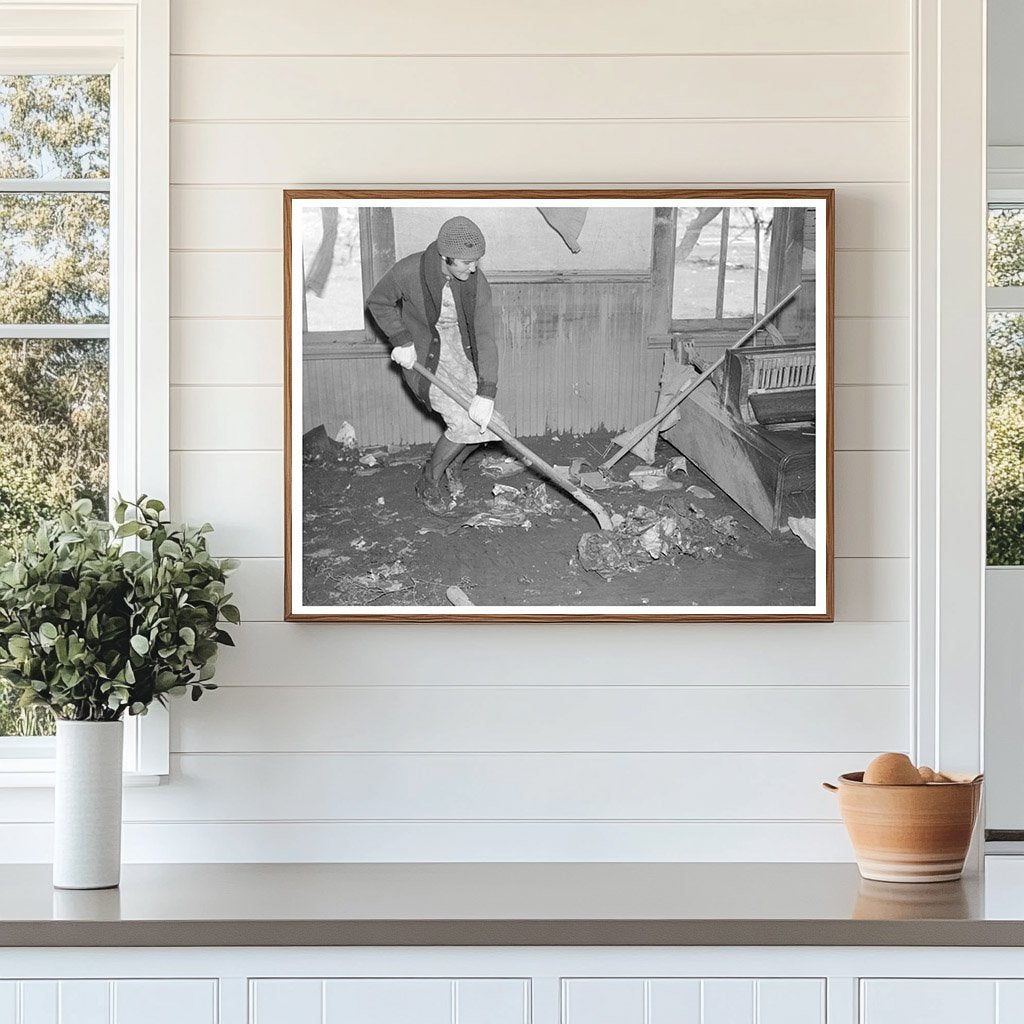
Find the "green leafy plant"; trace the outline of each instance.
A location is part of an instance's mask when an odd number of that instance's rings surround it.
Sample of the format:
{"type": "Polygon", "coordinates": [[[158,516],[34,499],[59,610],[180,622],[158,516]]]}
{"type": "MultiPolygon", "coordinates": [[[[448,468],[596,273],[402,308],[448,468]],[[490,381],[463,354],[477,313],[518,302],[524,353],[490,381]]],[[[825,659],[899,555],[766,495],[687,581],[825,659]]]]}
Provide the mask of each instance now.
{"type": "Polygon", "coordinates": [[[144,496],[135,501],[118,501],[113,524],[93,518],[91,502],[81,499],[9,548],[0,550],[0,677],[20,692],[21,708],[48,707],[56,717],[69,720],[116,721],[125,713],[144,714],[154,700],[166,705],[168,696],[189,693],[194,701],[210,688],[219,645],[234,645],[222,622],[239,623],[239,613],[226,590],[226,576],[239,565],[235,559],[216,559],[207,551],[206,536],[213,529],[208,523],[197,528],[173,525],[164,517],[164,503],[144,496]],[[141,550],[126,550],[127,538],[138,538],[141,550]]]}

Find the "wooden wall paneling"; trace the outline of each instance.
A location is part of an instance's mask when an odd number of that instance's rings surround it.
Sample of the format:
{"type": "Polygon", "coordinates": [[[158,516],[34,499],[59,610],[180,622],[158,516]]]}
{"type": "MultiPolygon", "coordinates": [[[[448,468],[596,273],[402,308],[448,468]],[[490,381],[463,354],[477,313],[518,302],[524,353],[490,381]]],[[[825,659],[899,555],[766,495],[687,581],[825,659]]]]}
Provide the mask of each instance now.
{"type": "Polygon", "coordinates": [[[339,181],[339,168],[345,168],[345,181],[417,186],[456,181],[468,186],[516,179],[529,183],[562,183],[683,182],[745,185],[754,182],[824,180],[838,186],[845,182],[906,182],[910,170],[906,122],[898,120],[801,121],[607,121],[595,119],[565,122],[473,122],[469,121],[399,122],[178,122],[171,125],[171,180],[173,184],[319,184],[339,181]],[[509,153],[528,155],[529,168],[510,174],[509,153]]]}
{"type": "Polygon", "coordinates": [[[835,551],[837,556],[860,557],[867,556],[903,558],[910,556],[910,522],[905,510],[910,507],[910,453],[846,451],[836,453],[835,514],[835,551]]]}
{"type": "Polygon", "coordinates": [[[796,750],[842,751],[898,749],[908,726],[909,707],[906,687],[864,685],[857,687],[751,687],[720,685],[667,687],[528,687],[306,686],[291,680],[282,684],[293,696],[293,713],[284,717],[274,714],[281,695],[266,687],[222,686],[212,699],[179,708],[172,722],[171,750],[178,753],[311,752],[517,751],[634,752],[653,750],[681,752],[756,751],[779,753],[796,750]],[[787,720],[766,733],[764,724],[780,702],[789,709],[787,720]],[[713,733],[706,728],[709,721],[722,723],[713,733]]]}
{"type": "MultiPolygon", "coordinates": [[[[785,19],[770,15],[742,0],[731,0],[702,8],[681,7],[673,0],[657,0],[633,11],[630,18],[581,18],[576,4],[553,8],[543,0],[529,0],[510,8],[499,0],[481,2],[475,18],[449,26],[440,24],[415,0],[399,0],[388,5],[388,23],[403,26],[403,52],[409,54],[520,54],[663,53],[667,40],[677,39],[689,53],[907,53],[910,45],[910,20],[907,8],[894,10],[891,0],[859,0],[855,4],[823,8],[818,0],[791,0],[785,19]]],[[[249,19],[238,21],[236,0],[176,0],[172,29],[172,53],[251,54],[393,54],[395,41],[382,27],[379,10],[339,7],[327,0],[297,0],[284,8],[275,0],[252,0],[249,19]]]]}
{"type": "Polygon", "coordinates": [[[468,54],[456,61],[447,56],[388,55],[378,56],[263,55],[243,59],[222,55],[173,57],[171,68],[172,119],[176,120],[290,120],[301,109],[303,118],[325,120],[432,119],[438,115],[437,97],[456,89],[460,94],[459,118],[506,120],[588,117],[597,106],[607,118],[806,118],[905,117],[909,101],[909,78],[903,54],[680,55],[634,56],[483,56],[468,54]],[[372,90],[352,89],[352,81],[372,81],[372,90]],[[408,89],[409,77],[418,81],[417,90],[408,89]],[[474,83],[473,90],[461,90],[466,80],[474,83]],[[750,78],[758,80],[758,88],[750,89],[750,78]],[[509,80],[518,83],[515,91],[507,88],[509,80]]]}
{"type": "MultiPolygon", "coordinates": [[[[794,700],[800,716],[791,753],[681,754],[501,754],[497,741],[515,739],[517,719],[499,725],[469,709],[466,721],[433,725],[434,735],[490,751],[471,764],[454,751],[397,755],[384,767],[341,728],[331,756],[283,751],[223,754],[197,711],[180,719],[190,752],[175,759],[171,786],[132,792],[125,840],[128,859],[504,859],[541,856],[592,859],[849,859],[846,835],[817,780],[860,763],[872,742],[897,744],[910,672],[909,457],[902,451],[870,450],[906,433],[900,403],[911,383],[910,4],[881,0],[836,3],[799,0],[786,18],[743,0],[691,9],[658,0],[623,19],[583,18],[576,9],[528,0],[525,8],[484,0],[474,19],[443,23],[414,0],[357,8],[320,0],[253,0],[242,14],[238,0],[176,0],[171,6],[173,49],[172,193],[173,381],[195,391],[179,394],[174,414],[176,443],[201,447],[172,454],[174,513],[215,521],[214,551],[246,557],[236,583],[246,621],[218,667],[223,693],[209,695],[210,726],[229,712],[233,687],[289,688],[312,706],[320,688],[354,688],[335,713],[359,717],[384,706],[395,682],[439,693],[409,700],[432,716],[479,706],[473,689],[535,693],[535,709],[568,707],[548,679],[594,705],[566,727],[566,745],[604,740],[615,704],[602,687],[662,686],[658,701],[713,710],[706,735],[746,746],[748,716],[718,723],[726,689],[701,703],[727,666],[731,682],[777,696],[750,700],[773,723],[794,700]],[[201,448],[216,439],[220,418],[253,395],[248,386],[281,385],[281,188],[344,184],[681,182],[728,184],[837,187],[837,381],[838,442],[837,499],[837,624],[586,626],[318,626],[280,623],[282,453],[201,448]],[[423,83],[452,81],[469,70],[501,87],[448,96],[440,109],[423,83]],[[678,802],[664,780],[697,775],[718,798],[714,807],[678,802]],[[850,714],[846,725],[823,713],[819,738],[808,735],[814,707],[831,692],[850,714]],[[864,682],[885,689],[879,721],[865,722],[864,682]],[[744,785],[749,772],[775,786],[777,802],[753,800],[744,785]],[[481,817],[404,820],[393,815],[451,811],[481,817]],[[201,388],[241,388],[218,405],[201,388]],[[494,821],[495,806],[523,818],[494,821]],[[716,78],[720,88],[681,88],[716,78]],[[404,26],[397,49],[392,24],[404,26]]],[[[318,409],[334,408],[358,371],[377,402],[368,435],[430,440],[437,430],[385,373],[389,363],[364,358],[316,366],[318,409]]],[[[622,403],[612,418],[634,423],[652,408],[662,353],[616,351],[634,379],[624,388],[619,369],[591,376],[595,389],[564,407],[581,419],[622,403]]],[[[48,859],[52,794],[8,790],[0,818],[0,849],[48,859]]],[[[502,339],[510,371],[549,377],[559,396],[594,363],[597,347],[559,351],[560,360],[502,339]]],[[[533,388],[506,415],[544,430],[553,403],[533,388]]],[[[520,312],[546,287],[540,281],[499,284],[520,312]]],[[[262,745],[268,735],[266,701],[253,699],[246,722],[262,745]]],[[[400,742],[408,730],[399,714],[390,734],[381,722],[375,740],[400,742]]],[[[617,302],[642,282],[609,284],[617,302]]],[[[246,742],[238,729],[221,733],[224,746],[246,742]]],[[[618,741],[637,744],[636,725],[627,726],[618,741]]],[[[533,338],[536,324],[524,319],[515,330],[533,338]]]]}
{"type": "Polygon", "coordinates": [[[455,679],[471,679],[479,686],[523,684],[524,677],[555,680],[564,685],[627,684],[641,679],[634,670],[638,659],[644,664],[643,681],[653,685],[680,685],[679,645],[686,646],[685,681],[704,683],[720,679],[725,665],[732,682],[744,685],[858,685],[868,678],[873,684],[905,686],[910,673],[908,629],[905,622],[851,622],[831,624],[826,631],[814,624],[774,623],[769,631],[759,624],[683,623],[674,625],[634,624],[627,637],[599,623],[573,626],[575,644],[566,644],[562,636],[542,624],[518,627],[519,642],[530,646],[531,660],[546,667],[542,676],[513,657],[495,656],[506,638],[501,625],[378,625],[369,636],[359,631],[298,623],[245,623],[236,631],[239,645],[218,655],[218,682],[276,686],[295,675],[294,650],[302,650],[301,680],[312,685],[334,685],[366,680],[377,681],[400,680],[418,685],[438,685],[453,682],[447,656],[457,645],[461,672],[455,679]],[[578,649],[588,652],[581,660],[578,649]]]}
{"type": "Polygon", "coordinates": [[[817,784],[870,760],[879,751],[768,753],[725,752],[643,753],[384,753],[182,754],[170,757],[175,786],[131,789],[125,791],[125,820],[271,821],[278,820],[496,820],[591,819],[696,821],[838,819],[835,798],[817,784]]]}
{"type": "MultiPolygon", "coordinates": [[[[249,185],[233,183],[227,179],[200,185],[176,184],[171,187],[171,241],[173,250],[208,250],[259,249],[281,252],[281,193],[288,183],[249,185]]],[[[845,182],[836,194],[836,244],[838,249],[884,250],[909,249],[910,197],[907,182],[845,182]]],[[[834,186],[834,181],[779,182],[776,187],[823,188],[834,186]]]]}
{"type": "Polygon", "coordinates": [[[170,330],[171,386],[197,385],[283,385],[283,328],[280,319],[172,319],[170,330]]]}
{"type": "Polygon", "coordinates": [[[912,345],[910,321],[903,317],[846,317],[835,319],[835,372],[837,385],[908,385],[910,381],[910,368],[912,345]]]}
{"type": "Polygon", "coordinates": [[[901,385],[867,386],[842,385],[836,387],[834,395],[835,423],[835,450],[909,450],[911,426],[911,392],[909,387],[901,385]]]}

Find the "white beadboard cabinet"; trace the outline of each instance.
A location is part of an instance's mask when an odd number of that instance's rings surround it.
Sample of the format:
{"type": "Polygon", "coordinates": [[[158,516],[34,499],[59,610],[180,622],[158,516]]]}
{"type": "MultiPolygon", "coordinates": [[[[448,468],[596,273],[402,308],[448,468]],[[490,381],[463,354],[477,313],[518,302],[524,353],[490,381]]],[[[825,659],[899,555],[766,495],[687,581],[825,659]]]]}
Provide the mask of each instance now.
{"type": "Polygon", "coordinates": [[[618,979],[566,979],[562,986],[562,1019],[565,1024],[726,1024],[826,1024],[824,979],[706,979],[684,978],[618,979]]]}
{"type": "Polygon", "coordinates": [[[0,980],[0,1024],[219,1024],[216,979],[92,979],[0,980]]]}
{"type": "Polygon", "coordinates": [[[398,947],[210,948],[0,949],[0,1024],[1018,1024],[1024,1020],[1024,962],[1018,948],[800,947],[398,947]]]}
{"type": "Polygon", "coordinates": [[[523,979],[264,979],[251,980],[248,1024],[414,1024],[522,1024],[530,1020],[529,980],[523,979]]]}
{"type": "Polygon", "coordinates": [[[882,980],[863,981],[861,999],[861,1024],[976,1024],[1012,1024],[1024,1020],[1024,982],[1017,980],[967,979],[916,979],[882,980]]]}

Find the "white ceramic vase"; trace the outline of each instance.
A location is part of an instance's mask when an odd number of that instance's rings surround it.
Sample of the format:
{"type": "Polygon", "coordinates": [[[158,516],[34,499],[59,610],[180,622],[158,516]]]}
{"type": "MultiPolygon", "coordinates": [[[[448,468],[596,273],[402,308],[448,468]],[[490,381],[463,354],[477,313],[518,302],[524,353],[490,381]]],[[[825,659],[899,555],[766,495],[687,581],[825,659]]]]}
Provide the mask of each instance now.
{"type": "Polygon", "coordinates": [[[58,888],[75,889],[111,888],[119,885],[121,853],[123,722],[58,721],[56,728],[56,775],[53,885],[58,888]]]}

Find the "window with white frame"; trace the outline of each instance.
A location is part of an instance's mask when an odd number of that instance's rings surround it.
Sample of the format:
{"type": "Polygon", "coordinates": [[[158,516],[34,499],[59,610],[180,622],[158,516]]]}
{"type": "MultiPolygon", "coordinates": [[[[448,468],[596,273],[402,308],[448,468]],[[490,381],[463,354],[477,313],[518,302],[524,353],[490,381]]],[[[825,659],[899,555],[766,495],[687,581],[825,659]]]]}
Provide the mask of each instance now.
{"type": "MultiPolygon", "coordinates": [[[[107,406],[109,401],[110,75],[21,74],[0,76],[0,330],[0,543],[9,543],[32,527],[39,517],[50,518],[79,497],[89,498],[99,516],[108,508],[109,450],[107,406]]],[[[0,682],[0,736],[37,736],[53,734],[53,717],[42,709],[20,709],[11,690],[0,682]]]]}
{"type": "Polygon", "coordinates": [[[1024,566],[1024,203],[990,205],[988,218],[987,303],[988,394],[987,463],[987,561],[990,566],[1024,566]]]}
{"type": "MultiPolygon", "coordinates": [[[[114,494],[168,496],[168,294],[168,0],[129,0],[113,4],[80,0],[72,4],[30,0],[14,4],[0,2],[0,544],[28,528],[38,518],[78,497],[89,497],[98,513],[105,514],[114,494]]],[[[0,683],[0,784],[52,771],[52,728],[49,718],[21,712],[0,683]]],[[[127,728],[125,770],[148,775],[167,772],[167,715],[156,709],[127,728]]]]}

